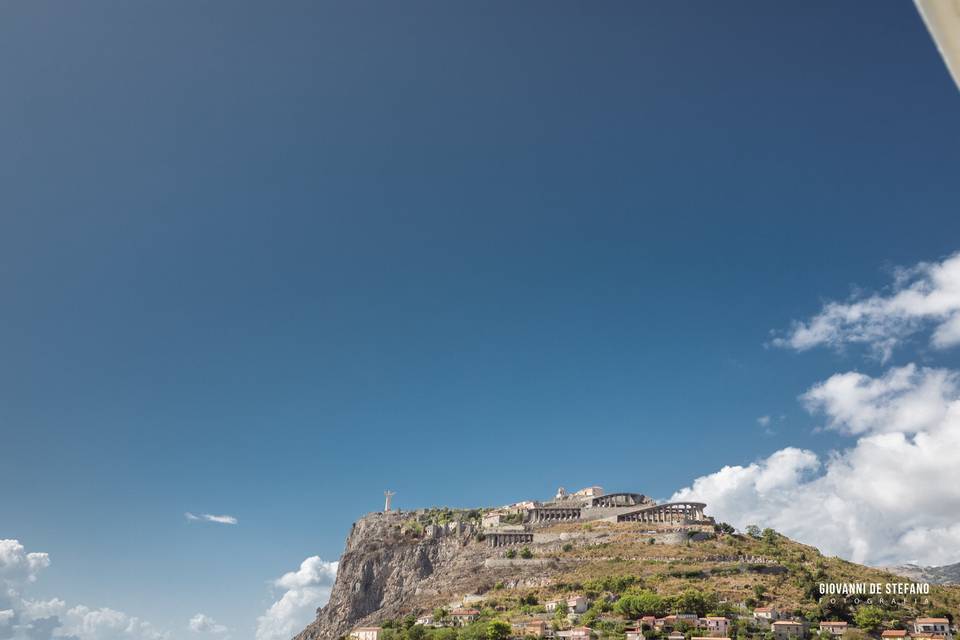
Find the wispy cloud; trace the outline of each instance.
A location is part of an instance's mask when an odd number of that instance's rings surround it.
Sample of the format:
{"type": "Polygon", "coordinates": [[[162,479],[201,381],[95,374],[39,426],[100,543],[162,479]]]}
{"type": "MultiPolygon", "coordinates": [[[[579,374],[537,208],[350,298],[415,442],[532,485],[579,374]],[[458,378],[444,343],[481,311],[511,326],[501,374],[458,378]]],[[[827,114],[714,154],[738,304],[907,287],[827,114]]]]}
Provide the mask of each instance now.
{"type": "Polygon", "coordinates": [[[196,633],[216,635],[221,635],[226,634],[229,630],[226,626],[219,623],[214,619],[202,613],[198,613],[189,620],[188,625],[189,629],[196,633]]]}
{"type": "Polygon", "coordinates": [[[885,362],[895,348],[910,336],[925,329],[933,328],[930,343],[936,350],[960,345],[960,253],[956,253],[941,261],[931,263],[923,262],[909,268],[899,268],[894,273],[894,280],[888,293],[854,297],[845,302],[832,302],[825,304],[819,313],[806,321],[794,322],[789,331],[772,339],[772,345],[803,351],[819,346],[841,347],[850,344],[864,344],[885,362]]]}
{"type": "Polygon", "coordinates": [[[202,521],[223,524],[234,525],[238,524],[238,520],[235,516],[227,515],[201,514],[194,514],[186,511],[185,516],[188,521],[202,521]]]}

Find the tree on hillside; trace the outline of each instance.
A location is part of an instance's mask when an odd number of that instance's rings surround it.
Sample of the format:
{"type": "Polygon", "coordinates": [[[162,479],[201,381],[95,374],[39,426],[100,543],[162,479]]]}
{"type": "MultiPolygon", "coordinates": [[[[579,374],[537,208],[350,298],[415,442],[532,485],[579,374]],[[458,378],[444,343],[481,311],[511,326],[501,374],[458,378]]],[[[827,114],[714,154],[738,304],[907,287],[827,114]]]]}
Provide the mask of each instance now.
{"type": "Polygon", "coordinates": [[[643,590],[635,593],[628,593],[621,597],[614,605],[614,611],[629,619],[635,619],[647,615],[661,616],[665,614],[667,607],[663,599],[657,594],[647,590],[643,590]]]}
{"type": "Polygon", "coordinates": [[[427,634],[427,630],[424,626],[420,625],[414,625],[407,630],[406,635],[408,640],[425,640],[427,634]]]}
{"type": "Polygon", "coordinates": [[[489,627],[487,623],[481,622],[474,622],[462,628],[458,635],[458,640],[489,640],[489,627]]]}
{"type": "Polygon", "coordinates": [[[752,524],[747,526],[745,530],[748,535],[753,538],[759,539],[761,535],[761,531],[758,525],[752,524]]]}
{"type": "Polygon", "coordinates": [[[878,607],[872,606],[863,606],[858,608],[854,614],[854,621],[859,628],[871,633],[878,631],[883,625],[885,617],[883,610],[878,607]]]}
{"type": "Polygon", "coordinates": [[[488,626],[488,640],[505,640],[511,636],[512,630],[510,624],[502,620],[492,620],[488,626]]]}

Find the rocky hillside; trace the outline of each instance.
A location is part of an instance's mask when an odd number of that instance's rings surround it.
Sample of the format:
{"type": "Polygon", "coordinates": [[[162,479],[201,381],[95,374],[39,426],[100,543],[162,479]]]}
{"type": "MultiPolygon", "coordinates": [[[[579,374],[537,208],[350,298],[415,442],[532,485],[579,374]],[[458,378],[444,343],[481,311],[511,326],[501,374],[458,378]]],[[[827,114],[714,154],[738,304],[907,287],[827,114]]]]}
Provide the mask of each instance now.
{"type": "Polygon", "coordinates": [[[929,566],[925,567],[913,564],[908,564],[890,567],[885,568],[890,572],[910,579],[915,581],[928,582],[933,584],[952,585],[960,585],[960,562],[954,564],[941,566],[929,566]]]}
{"type": "MultiPolygon", "coordinates": [[[[773,603],[780,609],[813,618],[826,615],[818,603],[817,586],[819,582],[904,582],[891,573],[823,556],[814,548],[801,545],[769,530],[758,536],[717,533],[712,527],[680,529],[640,523],[574,522],[538,529],[533,542],[509,547],[492,547],[479,528],[479,511],[432,510],[415,512],[372,513],[360,519],[351,529],[329,602],[295,640],[337,640],[356,626],[380,624],[412,614],[417,616],[464,601],[465,595],[488,615],[509,619],[530,605],[577,591],[611,603],[626,593],[644,589],[668,600],[696,590],[727,607],[748,607],[773,603]]],[[[906,616],[936,609],[960,610],[960,587],[934,587],[927,604],[909,605],[898,614],[906,616]]],[[[829,612],[832,618],[845,612],[829,612]]]]}

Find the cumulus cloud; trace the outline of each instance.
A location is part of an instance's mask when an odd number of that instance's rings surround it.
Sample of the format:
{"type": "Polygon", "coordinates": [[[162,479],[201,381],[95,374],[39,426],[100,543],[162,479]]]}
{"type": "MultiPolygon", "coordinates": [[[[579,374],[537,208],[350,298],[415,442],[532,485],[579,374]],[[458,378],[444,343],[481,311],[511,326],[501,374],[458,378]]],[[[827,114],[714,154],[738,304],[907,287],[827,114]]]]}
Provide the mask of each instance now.
{"type": "Polygon", "coordinates": [[[940,262],[922,263],[910,268],[895,270],[893,282],[888,293],[855,297],[845,302],[831,302],[825,305],[817,315],[806,321],[795,322],[787,333],[774,339],[772,344],[802,351],[818,346],[840,347],[847,344],[865,344],[884,360],[888,359],[894,348],[910,335],[927,328],[932,328],[931,345],[939,350],[960,344],[960,253],[956,253],[940,262]]]}
{"type": "Polygon", "coordinates": [[[47,553],[28,552],[18,540],[0,540],[0,637],[15,640],[124,640],[169,640],[169,634],[162,632],[146,621],[109,608],[91,608],[81,605],[70,607],[62,599],[36,600],[28,598],[24,593],[37,579],[40,572],[51,564],[47,553]]]}
{"type": "Polygon", "coordinates": [[[298,570],[289,572],[274,581],[273,587],[284,592],[257,621],[256,640],[286,640],[295,635],[314,619],[316,609],[327,602],[336,576],[338,562],[326,562],[316,555],[303,560],[298,570]]]}
{"type": "Polygon", "coordinates": [[[8,584],[17,584],[25,582],[35,582],[40,571],[48,567],[51,562],[47,553],[27,552],[19,540],[5,539],[0,541],[0,580],[8,584]]]}
{"type": "Polygon", "coordinates": [[[201,514],[194,514],[190,512],[186,512],[184,515],[188,521],[202,521],[223,524],[234,525],[238,524],[238,520],[235,516],[227,515],[201,514]]]}
{"type": "Polygon", "coordinates": [[[907,365],[874,377],[854,372],[838,374],[814,386],[800,398],[809,410],[825,419],[825,428],[857,437],[849,448],[821,457],[811,451],[788,447],[750,465],[724,467],[715,473],[695,479],[692,485],[677,492],[672,498],[705,501],[711,515],[742,528],[751,523],[771,527],[829,553],[868,564],[893,564],[898,563],[945,564],[960,561],[960,471],[951,453],[960,450],[960,387],[957,372],[907,365]]]}
{"type": "Polygon", "coordinates": [[[203,633],[217,635],[228,633],[228,628],[225,626],[216,622],[213,618],[202,613],[197,613],[189,620],[188,624],[189,630],[199,633],[203,633]]]}

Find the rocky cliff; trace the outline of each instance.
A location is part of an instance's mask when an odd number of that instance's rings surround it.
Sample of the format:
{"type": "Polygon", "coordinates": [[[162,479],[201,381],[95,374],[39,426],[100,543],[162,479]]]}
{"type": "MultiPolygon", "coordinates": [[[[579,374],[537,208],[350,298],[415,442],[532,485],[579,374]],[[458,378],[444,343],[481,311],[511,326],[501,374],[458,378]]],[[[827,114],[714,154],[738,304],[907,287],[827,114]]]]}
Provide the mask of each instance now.
{"type": "Polygon", "coordinates": [[[334,640],[348,633],[353,627],[401,616],[412,611],[428,611],[432,607],[447,603],[450,598],[489,589],[495,579],[483,564],[492,551],[478,539],[471,524],[452,522],[442,526],[411,525],[413,514],[394,513],[371,513],[354,524],[348,537],[329,602],[318,611],[317,619],[298,635],[295,640],[334,640]]]}

